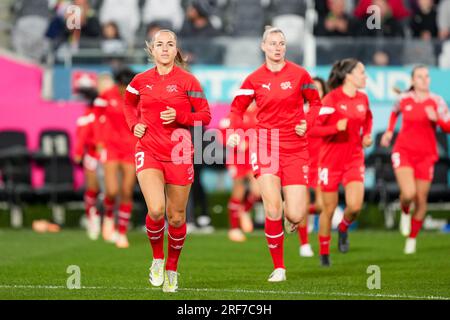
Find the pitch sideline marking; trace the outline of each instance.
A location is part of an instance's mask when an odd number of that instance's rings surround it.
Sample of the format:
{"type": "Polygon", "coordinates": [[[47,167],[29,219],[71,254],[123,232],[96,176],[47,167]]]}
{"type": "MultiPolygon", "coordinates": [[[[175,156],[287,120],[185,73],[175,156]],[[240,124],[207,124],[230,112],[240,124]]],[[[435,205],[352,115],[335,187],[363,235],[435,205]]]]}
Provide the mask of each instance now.
{"type": "MultiPolygon", "coordinates": [[[[378,298],[393,298],[416,299],[441,300],[450,300],[450,297],[434,296],[419,296],[395,294],[377,294],[357,293],[335,292],[321,292],[299,291],[285,291],[263,290],[233,289],[196,288],[179,288],[178,291],[208,292],[217,292],[240,293],[270,294],[302,295],[329,296],[365,297],[378,298]]],[[[67,289],[67,286],[37,285],[0,285],[0,289],[67,289]]],[[[162,290],[159,288],[136,288],[114,287],[82,286],[81,289],[92,290],[153,290],[151,291],[162,290]]]]}

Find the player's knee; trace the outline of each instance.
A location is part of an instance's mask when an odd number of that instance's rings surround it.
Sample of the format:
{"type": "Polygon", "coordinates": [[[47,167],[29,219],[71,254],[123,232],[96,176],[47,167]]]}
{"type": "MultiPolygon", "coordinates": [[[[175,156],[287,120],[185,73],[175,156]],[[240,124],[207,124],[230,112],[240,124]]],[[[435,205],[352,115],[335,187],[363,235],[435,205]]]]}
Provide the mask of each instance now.
{"type": "Polygon", "coordinates": [[[274,205],[270,204],[265,206],[265,210],[266,214],[269,218],[273,220],[277,220],[281,218],[282,214],[282,210],[281,205],[274,205]]]}
{"type": "Polygon", "coordinates": [[[158,221],[163,218],[165,213],[165,209],[164,205],[150,205],[148,209],[149,212],[148,213],[152,220],[157,221],[158,221]]]}
{"type": "Polygon", "coordinates": [[[409,203],[413,201],[414,201],[415,197],[416,197],[416,193],[414,189],[408,189],[406,190],[402,190],[401,194],[402,196],[402,200],[409,203]]]}
{"type": "Polygon", "coordinates": [[[182,226],[185,222],[185,220],[186,220],[184,215],[178,215],[176,216],[169,216],[168,219],[168,223],[172,226],[177,228],[182,226]]]}
{"type": "Polygon", "coordinates": [[[356,217],[360,212],[362,208],[362,204],[360,203],[354,203],[352,204],[348,204],[347,206],[347,210],[349,213],[351,215],[356,217]]]}

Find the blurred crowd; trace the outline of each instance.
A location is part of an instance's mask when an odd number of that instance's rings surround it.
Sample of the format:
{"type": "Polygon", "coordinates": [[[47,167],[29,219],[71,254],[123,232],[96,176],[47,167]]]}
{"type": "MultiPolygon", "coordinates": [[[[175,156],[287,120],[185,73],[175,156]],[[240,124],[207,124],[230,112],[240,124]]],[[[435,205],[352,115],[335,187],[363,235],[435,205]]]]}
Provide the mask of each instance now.
{"type": "MultiPolygon", "coordinates": [[[[298,38],[305,23],[305,17],[308,7],[314,14],[313,35],[320,37],[366,37],[389,38],[394,37],[440,41],[444,41],[450,38],[450,0],[280,0],[87,0],[19,0],[11,3],[12,28],[11,33],[11,44],[16,51],[26,56],[42,61],[48,52],[63,52],[67,49],[74,53],[81,48],[99,49],[106,54],[116,54],[143,47],[143,39],[149,40],[156,31],[162,28],[173,29],[182,39],[193,38],[200,41],[222,36],[241,37],[260,37],[265,25],[270,24],[285,27],[288,38],[298,38]],[[380,28],[370,29],[366,23],[375,21],[371,19],[370,5],[376,5],[380,16],[380,28]],[[81,29],[70,29],[74,22],[79,22],[81,29]],[[80,14],[77,21],[76,13],[80,14]],[[79,11],[73,9],[76,5],[79,11]]],[[[386,53],[374,57],[376,64],[388,64],[386,53]]]]}

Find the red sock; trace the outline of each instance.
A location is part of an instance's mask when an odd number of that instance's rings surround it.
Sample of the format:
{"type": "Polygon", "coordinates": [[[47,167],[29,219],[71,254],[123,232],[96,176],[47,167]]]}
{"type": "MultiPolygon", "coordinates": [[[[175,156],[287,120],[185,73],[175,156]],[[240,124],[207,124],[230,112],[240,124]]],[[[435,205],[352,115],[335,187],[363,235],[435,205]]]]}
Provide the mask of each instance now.
{"type": "Polygon", "coordinates": [[[249,212],[253,207],[256,201],[258,201],[260,198],[251,193],[249,193],[245,199],[244,202],[244,210],[245,212],[249,212]]]}
{"type": "Polygon", "coordinates": [[[407,205],[401,204],[401,208],[402,212],[407,213],[405,214],[409,214],[410,210],[410,205],[407,205]]]}
{"type": "Polygon", "coordinates": [[[164,218],[160,219],[159,221],[155,221],[151,219],[151,218],[147,213],[146,220],[146,225],[147,235],[151,245],[153,253],[153,259],[164,259],[164,234],[165,222],[164,218]]]}
{"type": "Polygon", "coordinates": [[[416,238],[422,226],[423,222],[423,221],[412,218],[411,221],[411,231],[409,237],[410,238],[416,238]]]}
{"type": "Polygon", "coordinates": [[[240,200],[238,200],[234,198],[230,198],[229,202],[228,203],[228,211],[230,228],[232,229],[239,228],[240,226],[239,214],[240,212],[243,208],[240,200]]]}
{"type": "Polygon", "coordinates": [[[186,223],[183,223],[183,225],[179,227],[176,227],[169,225],[168,230],[168,257],[166,265],[166,270],[177,271],[178,260],[186,237],[186,223]]]}
{"type": "Polygon", "coordinates": [[[310,204],[309,209],[309,214],[317,214],[317,212],[316,205],[314,204],[310,204]]]}
{"type": "Polygon", "coordinates": [[[298,228],[298,232],[301,245],[308,244],[308,229],[307,225],[305,226],[299,226],[298,228]]]}
{"type": "Polygon", "coordinates": [[[115,200],[107,197],[105,197],[104,201],[105,217],[112,218],[114,217],[114,212],[115,200]]]}
{"type": "Polygon", "coordinates": [[[338,227],[339,231],[343,232],[347,232],[350,225],[351,225],[352,221],[349,220],[344,216],[338,227]]]}
{"type": "Polygon", "coordinates": [[[131,216],[132,208],[132,203],[123,203],[119,205],[118,220],[118,232],[121,234],[126,234],[128,229],[129,221],[131,216]]]}
{"type": "Polygon", "coordinates": [[[320,255],[329,255],[329,249],[331,240],[331,236],[321,236],[319,235],[320,253],[320,255]]]}
{"type": "Polygon", "coordinates": [[[273,260],[274,268],[285,268],[284,262],[283,251],[284,234],[283,230],[282,221],[281,219],[276,221],[265,218],[265,233],[269,248],[272,259],[273,260]]]}
{"type": "Polygon", "coordinates": [[[89,218],[92,212],[93,213],[97,215],[98,215],[98,211],[96,209],[97,193],[98,192],[93,190],[87,189],[84,195],[84,201],[86,213],[86,216],[89,218]]]}

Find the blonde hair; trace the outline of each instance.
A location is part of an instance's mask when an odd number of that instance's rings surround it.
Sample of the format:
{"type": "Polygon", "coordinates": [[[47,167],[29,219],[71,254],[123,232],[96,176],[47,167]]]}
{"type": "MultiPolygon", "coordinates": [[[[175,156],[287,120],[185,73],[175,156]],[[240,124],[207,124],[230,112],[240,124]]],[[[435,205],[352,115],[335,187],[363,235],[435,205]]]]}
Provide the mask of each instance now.
{"type": "Polygon", "coordinates": [[[282,34],[284,38],[286,38],[283,31],[280,28],[271,26],[272,25],[266,25],[265,28],[265,30],[262,37],[262,42],[265,42],[269,34],[276,33],[280,33],[282,34]]]}
{"type": "Polygon", "coordinates": [[[184,69],[187,69],[188,65],[187,64],[187,60],[184,58],[180,48],[178,46],[178,39],[175,33],[172,31],[168,29],[161,29],[155,33],[150,42],[146,41],[145,40],[146,45],[146,49],[145,50],[149,56],[149,60],[150,62],[154,62],[154,60],[152,52],[152,47],[154,43],[155,39],[160,33],[165,32],[166,32],[172,35],[177,45],[177,54],[175,58],[175,64],[180,67],[184,69]]]}

